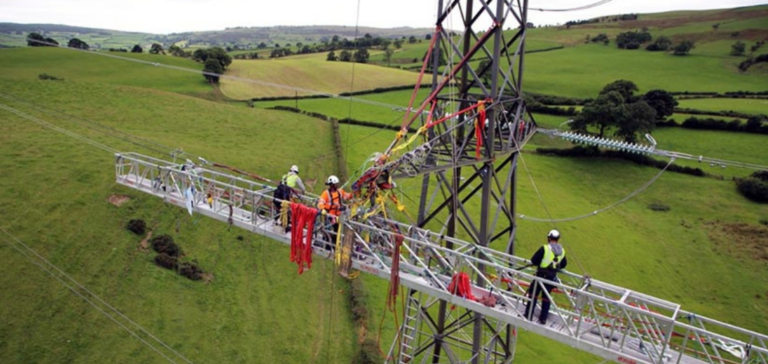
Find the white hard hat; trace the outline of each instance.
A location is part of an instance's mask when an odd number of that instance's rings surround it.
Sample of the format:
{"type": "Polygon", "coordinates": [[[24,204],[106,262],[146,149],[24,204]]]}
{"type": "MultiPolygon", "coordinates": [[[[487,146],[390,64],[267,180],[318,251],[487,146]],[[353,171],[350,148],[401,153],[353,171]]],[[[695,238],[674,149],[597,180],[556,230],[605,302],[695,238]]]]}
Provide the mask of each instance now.
{"type": "Polygon", "coordinates": [[[334,175],[332,175],[328,177],[326,184],[338,184],[339,182],[339,178],[334,175]]]}
{"type": "Polygon", "coordinates": [[[290,167],[290,171],[292,172],[299,173],[299,167],[297,165],[293,165],[290,167]]]}
{"type": "Polygon", "coordinates": [[[560,237],[560,232],[556,229],[554,229],[550,231],[547,236],[549,239],[558,240],[560,237]]]}

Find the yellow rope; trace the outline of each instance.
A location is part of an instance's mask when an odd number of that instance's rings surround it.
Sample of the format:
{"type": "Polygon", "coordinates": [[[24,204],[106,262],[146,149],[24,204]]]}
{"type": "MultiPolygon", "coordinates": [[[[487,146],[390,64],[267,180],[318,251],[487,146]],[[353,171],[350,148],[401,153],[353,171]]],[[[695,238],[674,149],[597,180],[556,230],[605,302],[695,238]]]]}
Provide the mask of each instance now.
{"type": "Polygon", "coordinates": [[[280,220],[280,224],[283,228],[288,226],[288,217],[290,206],[289,202],[285,201],[284,200],[281,204],[280,215],[279,222],[280,220]]]}

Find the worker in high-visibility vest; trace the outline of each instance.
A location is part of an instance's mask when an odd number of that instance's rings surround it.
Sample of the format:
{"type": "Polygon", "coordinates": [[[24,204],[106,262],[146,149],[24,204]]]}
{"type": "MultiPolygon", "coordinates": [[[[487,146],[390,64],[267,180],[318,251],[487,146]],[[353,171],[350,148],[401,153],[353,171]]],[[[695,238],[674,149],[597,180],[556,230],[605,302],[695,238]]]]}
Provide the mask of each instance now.
{"type": "Polygon", "coordinates": [[[339,180],[335,175],[330,175],[326,182],[327,189],[323,191],[318,201],[318,207],[324,216],[325,214],[330,221],[331,229],[330,234],[331,242],[335,241],[339,225],[337,217],[339,216],[344,207],[343,202],[352,198],[353,195],[338,188],[339,180]]]}
{"type": "Polygon", "coordinates": [[[301,192],[301,194],[306,194],[306,190],[302,180],[299,176],[299,167],[296,165],[292,165],[289,172],[282,177],[282,183],[295,190],[301,192]]]}
{"type": "MultiPolygon", "coordinates": [[[[554,228],[548,234],[547,238],[548,242],[537,250],[531,259],[532,265],[537,267],[536,276],[551,281],[557,281],[557,272],[567,266],[567,261],[565,249],[559,244],[560,232],[554,228]]],[[[543,294],[542,284],[533,280],[527,291],[526,296],[530,298],[526,306],[525,317],[529,320],[533,320],[535,303],[540,295],[542,298],[542,304],[538,322],[545,325],[549,312],[551,303],[550,299],[554,286],[546,283],[543,284],[547,294],[543,294]]]]}

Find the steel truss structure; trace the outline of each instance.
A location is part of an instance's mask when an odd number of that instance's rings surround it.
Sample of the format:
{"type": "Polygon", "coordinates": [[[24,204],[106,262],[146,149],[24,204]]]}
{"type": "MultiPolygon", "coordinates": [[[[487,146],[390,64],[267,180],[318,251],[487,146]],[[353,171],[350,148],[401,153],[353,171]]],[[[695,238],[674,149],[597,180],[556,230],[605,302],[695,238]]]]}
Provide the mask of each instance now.
{"type": "MultiPolygon", "coordinates": [[[[354,246],[351,262],[353,268],[386,279],[391,277],[393,262],[397,262],[400,283],[409,289],[406,299],[406,319],[389,360],[399,363],[430,362],[435,360],[435,342],[440,338],[440,362],[513,362],[517,330],[525,330],[566,344],[618,363],[708,363],[727,364],[768,363],[768,336],[704,317],[684,310],[677,304],[590,278],[563,271],[558,282],[545,281],[556,288],[547,298],[552,302],[551,317],[545,326],[523,318],[527,287],[545,284],[529,269],[514,269],[530,264],[528,260],[472,242],[439,234],[426,229],[377,216],[361,221],[354,215],[342,221],[341,238],[351,236],[354,246]],[[468,272],[476,282],[471,288],[472,294],[481,300],[468,299],[451,294],[447,287],[456,272],[468,272]],[[480,350],[473,351],[479,341],[461,328],[474,325],[481,314],[483,323],[480,350]],[[432,314],[438,310],[442,301],[447,305],[445,322],[452,322],[441,328],[432,314]],[[405,240],[399,255],[394,254],[397,240],[401,237],[405,240]]],[[[290,236],[272,225],[277,215],[272,207],[274,187],[205,168],[194,168],[132,153],[115,155],[116,181],[120,184],[160,198],[166,202],[290,245],[290,236]]],[[[322,226],[313,237],[313,250],[316,256],[330,257],[322,226]]],[[[307,197],[306,204],[314,203],[313,197],[307,197]]]]}
{"type": "MultiPolygon", "coordinates": [[[[447,238],[465,237],[479,249],[486,249],[493,241],[502,241],[509,255],[513,255],[516,232],[515,213],[516,174],[519,151],[536,130],[536,125],[526,108],[522,92],[528,0],[439,0],[438,4],[436,30],[430,54],[432,77],[432,91],[412,116],[407,113],[403,131],[428,109],[430,113],[422,127],[429,127],[426,143],[416,148],[394,163],[401,175],[420,175],[422,182],[417,224],[419,228],[435,227],[438,219],[445,219],[442,232],[447,238]],[[470,200],[480,203],[480,216],[473,216],[465,206],[470,200]],[[457,35],[448,25],[461,18],[461,31],[457,35]],[[432,121],[447,117],[447,121],[436,124],[432,121]],[[442,71],[440,66],[443,61],[447,63],[442,71]],[[505,27],[514,31],[504,33],[505,27]]],[[[467,311],[467,315],[452,315],[446,299],[427,300],[422,290],[410,290],[403,324],[389,354],[393,362],[404,363],[420,358],[420,362],[437,362],[508,363],[513,360],[517,328],[477,310],[467,311]]],[[[484,285],[484,276],[490,266],[479,264],[473,266],[472,278],[476,285],[484,285]]],[[[438,243],[447,250],[458,248],[450,239],[438,243]]],[[[471,250],[463,253],[483,259],[482,250],[471,250]]]]}

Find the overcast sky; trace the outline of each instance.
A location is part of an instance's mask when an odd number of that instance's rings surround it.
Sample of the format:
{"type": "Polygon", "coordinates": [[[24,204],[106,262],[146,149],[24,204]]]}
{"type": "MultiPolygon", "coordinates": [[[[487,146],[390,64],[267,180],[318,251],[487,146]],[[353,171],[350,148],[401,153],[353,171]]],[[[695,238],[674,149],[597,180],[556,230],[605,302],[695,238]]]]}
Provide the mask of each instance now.
{"type": "MultiPolygon", "coordinates": [[[[343,25],[354,26],[357,22],[357,0],[187,0],[0,0],[0,22],[33,23],[50,23],[128,31],[136,31],[154,33],[166,33],[202,30],[220,30],[227,27],[244,26],[305,25],[343,25]]],[[[543,12],[531,10],[528,18],[537,25],[563,23],[568,20],[583,19],[604,15],[718,8],[727,8],[768,3],[768,0],[722,0],[718,1],[698,0],[614,0],[609,3],[585,10],[566,12],[543,12]]],[[[431,28],[434,24],[437,4],[437,0],[360,0],[359,25],[386,28],[403,26],[431,28]]],[[[529,7],[552,9],[572,8],[593,3],[599,0],[529,0],[529,7]]]]}

